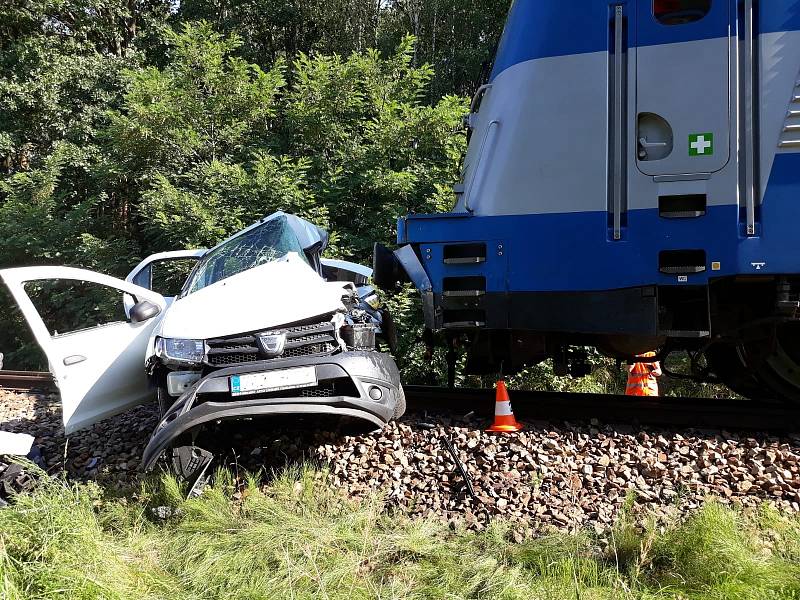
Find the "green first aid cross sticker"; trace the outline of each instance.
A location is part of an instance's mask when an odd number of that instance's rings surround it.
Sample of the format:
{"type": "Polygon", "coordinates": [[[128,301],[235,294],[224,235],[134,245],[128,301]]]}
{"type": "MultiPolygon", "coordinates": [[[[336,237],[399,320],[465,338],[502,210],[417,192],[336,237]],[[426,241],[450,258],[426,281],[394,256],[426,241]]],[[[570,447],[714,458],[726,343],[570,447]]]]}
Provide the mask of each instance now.
{"type": "Polygon", "coordinates": [[[705,133],[689,134],[689,156],[708,156],[713,155],[714,151],[713,138],[713,133],[709,132],[705,133]]]}

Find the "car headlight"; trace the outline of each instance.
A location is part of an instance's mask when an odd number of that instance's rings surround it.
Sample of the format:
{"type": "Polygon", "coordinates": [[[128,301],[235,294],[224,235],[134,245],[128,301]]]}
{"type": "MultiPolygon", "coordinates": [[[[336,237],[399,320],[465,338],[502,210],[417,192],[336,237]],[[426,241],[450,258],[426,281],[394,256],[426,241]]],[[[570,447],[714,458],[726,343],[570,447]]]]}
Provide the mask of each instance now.
{"type": "Polygon", "coordinates": [[[158,337],[156,341],[156,355],[165,362],[170,363],[189,365],[198,365],[202,363],[205,352],[205,344],[203,340],[171,338],[162,338],[158,337]]]}

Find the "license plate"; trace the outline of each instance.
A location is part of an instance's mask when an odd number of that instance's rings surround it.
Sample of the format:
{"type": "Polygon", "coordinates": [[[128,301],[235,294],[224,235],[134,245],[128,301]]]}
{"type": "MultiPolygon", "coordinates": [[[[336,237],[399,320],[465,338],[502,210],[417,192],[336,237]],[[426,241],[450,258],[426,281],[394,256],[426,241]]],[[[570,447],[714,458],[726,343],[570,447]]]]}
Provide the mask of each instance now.
{"type": "Polygon", "coordinates": [[[237,396],[292,389],[314,386],[318,383],[315,367],[304,367],[284,370],[238,375],[230,376],[231,396],[237,396]]]}

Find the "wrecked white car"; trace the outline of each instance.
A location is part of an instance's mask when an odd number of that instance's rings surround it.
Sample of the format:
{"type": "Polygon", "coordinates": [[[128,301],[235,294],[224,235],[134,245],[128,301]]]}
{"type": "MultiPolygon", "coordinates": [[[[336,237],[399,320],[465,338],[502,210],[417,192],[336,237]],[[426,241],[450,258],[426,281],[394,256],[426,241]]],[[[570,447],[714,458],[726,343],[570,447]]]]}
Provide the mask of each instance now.
{"type": "Polygon", "coordinates": [[[46,356],[60,392],[67,434],[157,396],[163,415],[143,455],[143,466],[150,469],[167,448],[191,449],[172,457],[178,470],[199,458],[191,440],[202,426],[221,421],[271,415],[327,414],[356,418],[380,427],[405,412],[405,400],[397,367],[389,354],[378,351],[375,338],[383,338],[392,347],[393,328],[387,313],[378,307],[376,294],[367,282],[372,270],[349,262],[320,259],[328,239],[325,231],[300,218],[279,211],[208,250],[178,251],[154,255],[141,262],[124,281],[86,270],[66,267],[31,267],[0,270],[0,277],[10,290],[46,356]],[[161,294],[153,290],[170,282],[182,281],[181,289],[161,294]],[[77,317],[74,307],[83,305],[90,309],[77,317]],[[179,270],[192,265],[188,277],[179,270]]]}

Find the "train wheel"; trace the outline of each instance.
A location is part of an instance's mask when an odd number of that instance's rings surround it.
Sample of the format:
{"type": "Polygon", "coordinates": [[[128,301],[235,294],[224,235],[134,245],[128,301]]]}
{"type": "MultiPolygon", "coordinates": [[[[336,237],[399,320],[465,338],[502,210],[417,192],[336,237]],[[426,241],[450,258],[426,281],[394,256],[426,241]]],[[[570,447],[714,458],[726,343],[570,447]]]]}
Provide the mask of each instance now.
{"type": "Polygon", "coordinates": [[[755,369],[758,377],[772,393],[773,396],[789,400],[796,403],[800,403],[800,323],[789,323],[780,326],[777,331],[775,343],[773,349],[755,369]]]}
{"type": "Polygon", "coordinates": [[[742,348],[734,345],[714,345],[707,351],[706,355],[712,370],[716,374],[720,381],[734,392],[742,396],[753,399],[760,399],[770,396],[765,384],[760,380],[747,363],[747,357],[742,348]]]}

